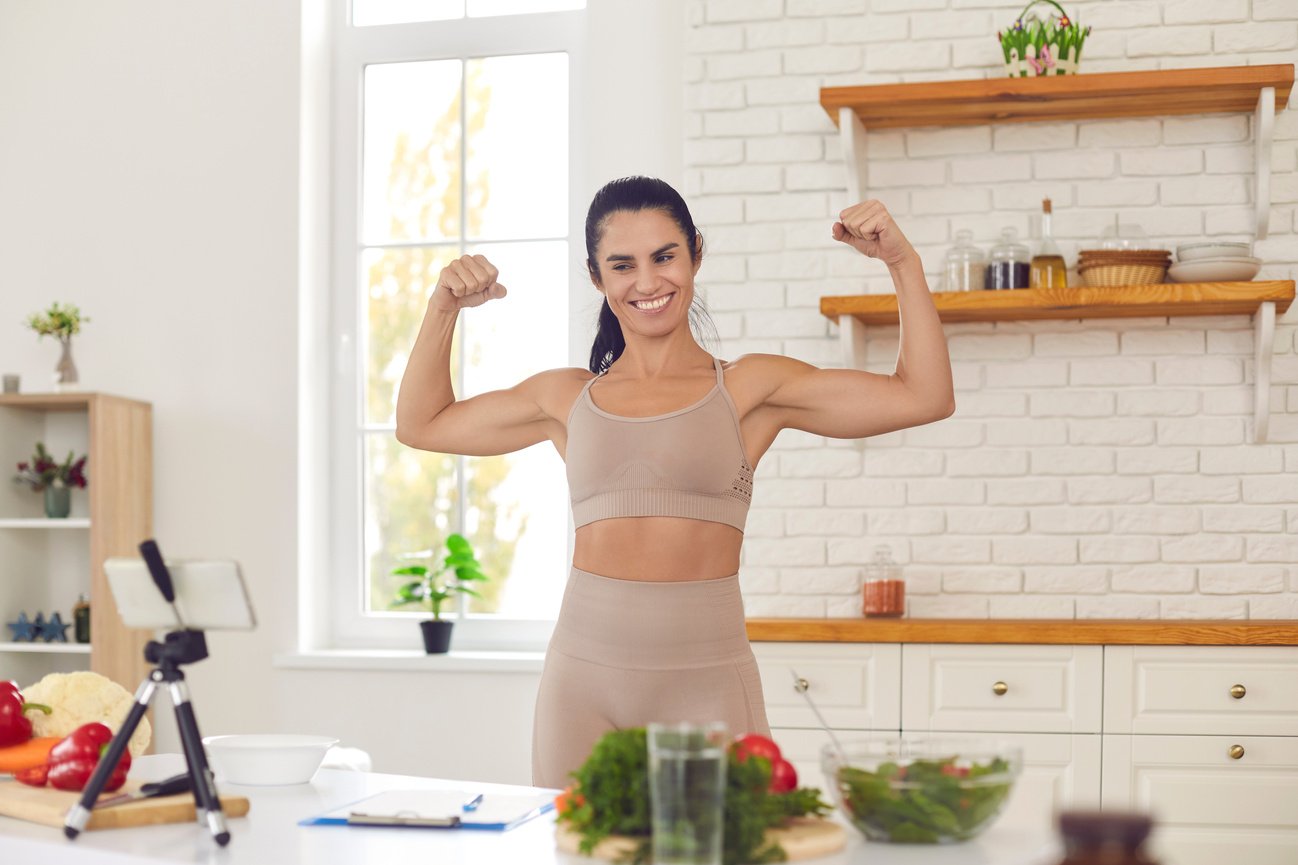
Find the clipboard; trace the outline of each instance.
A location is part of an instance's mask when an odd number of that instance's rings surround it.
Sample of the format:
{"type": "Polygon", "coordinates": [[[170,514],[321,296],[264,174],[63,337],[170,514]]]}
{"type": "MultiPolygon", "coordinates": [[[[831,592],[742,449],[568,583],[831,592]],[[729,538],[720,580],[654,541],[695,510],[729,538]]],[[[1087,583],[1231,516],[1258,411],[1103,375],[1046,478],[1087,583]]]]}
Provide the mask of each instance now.
{"type": "Polygon", "coordinates": [[[393,790],[384,792],[301,821],[299,825],[328,825],[369,826],[506,831],[554,809],[552,794],[484,794],[481,804],[471,811],[463,811],[462,804],[474,796],[474,792],[459,790],[393,790]]]}

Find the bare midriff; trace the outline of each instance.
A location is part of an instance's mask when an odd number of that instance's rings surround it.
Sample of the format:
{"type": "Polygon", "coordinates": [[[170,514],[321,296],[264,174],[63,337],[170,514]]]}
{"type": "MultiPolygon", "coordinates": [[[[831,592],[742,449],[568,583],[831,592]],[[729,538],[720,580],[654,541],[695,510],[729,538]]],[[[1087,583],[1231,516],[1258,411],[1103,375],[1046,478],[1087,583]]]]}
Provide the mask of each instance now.
{"type": "Polygon", "coordinates": [[[739,567],[742,532],[728,524],[676,517],[632,517],[599,520],[576,529],[573,566],[584,571],[612,578],[648,581],[677,581],[717,579],[737,574],[739,567]]]}

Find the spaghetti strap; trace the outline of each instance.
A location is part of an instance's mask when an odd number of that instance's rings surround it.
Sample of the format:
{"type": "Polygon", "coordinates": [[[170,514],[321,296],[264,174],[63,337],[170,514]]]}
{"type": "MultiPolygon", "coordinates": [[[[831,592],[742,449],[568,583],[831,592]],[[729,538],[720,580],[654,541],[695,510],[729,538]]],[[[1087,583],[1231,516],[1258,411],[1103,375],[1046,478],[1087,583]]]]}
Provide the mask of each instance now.
{"type": "Polygon", "coordinates": [[[722,363],[720,359],[714,356],[713,360],[717,375],[717,382],[718,386],[724,389],[724,380],[722,363]]]}

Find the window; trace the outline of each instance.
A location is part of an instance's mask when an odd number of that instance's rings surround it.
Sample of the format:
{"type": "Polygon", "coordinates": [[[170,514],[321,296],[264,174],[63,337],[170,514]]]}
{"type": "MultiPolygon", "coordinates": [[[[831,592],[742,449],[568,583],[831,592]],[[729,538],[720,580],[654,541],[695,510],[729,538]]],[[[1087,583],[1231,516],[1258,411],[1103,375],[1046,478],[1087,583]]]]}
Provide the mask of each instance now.
{"type": "MultiPolygon", "coordinates": [[[[437,553],[449,532],[461,532],[472,541],[492,581],[477,588],[484,597],[447,603],[442,614],[459,618],[456,646],[541,647],[557,610],[567,572],[569,521],[563,465],[548,441],[518,453],[483,459],[414,451],[394,440],[394,412],[398,387],[439,270],[460,254],[481,253],[497,264],[509,297],[461,313],[452,349],[452,378],[459,398],[507,386],[543,369],[569,365],[569,293],[574,271],[570,167],[572,57],[580,48],[582,4],[573,0],[436,0],[352,0],[349,22],[335,26],[332,99],[333,231],[331,329],[339,357],[330,396],[329,617],[337,646],[417,646],[418,633],[412,621],[428,614],[390,606],[401,580],[391,569],[437,553]]],[[[341,22],[348,18],[345,0],[338,0],[341,22]]]]}

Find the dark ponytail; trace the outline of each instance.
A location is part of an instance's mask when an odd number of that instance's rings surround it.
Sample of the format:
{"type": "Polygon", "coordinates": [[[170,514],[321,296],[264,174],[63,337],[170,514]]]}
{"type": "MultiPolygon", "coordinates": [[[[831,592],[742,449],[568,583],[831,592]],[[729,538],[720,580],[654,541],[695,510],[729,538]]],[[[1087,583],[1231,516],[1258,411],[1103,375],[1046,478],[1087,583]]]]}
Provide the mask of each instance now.
{"type": "MultiPolygon", "coordinates": [[[[641,176],[632,176],[610,181],[596,193],[589,208],[585,226],[588,270],[595,281],[601,279],[596,249],[604,231],[607,218],[616,212],[637,212],[643,210],[660,210],[675,221],[686,239],[691,262],[697,263],[702,247],[702,238],[695,225],[684,200],[676,190],[663,180],[641,176]]],[[[589,365],[590,371],[598,375],[604,373],[623,353],[626,343],[618,320],[605,298],[600,308],[597,333],[592,346],[589,365]]],[[[696,293],[690,312],[691,325],[704,325],[716,336],[715,328],[696,293]]]]}

